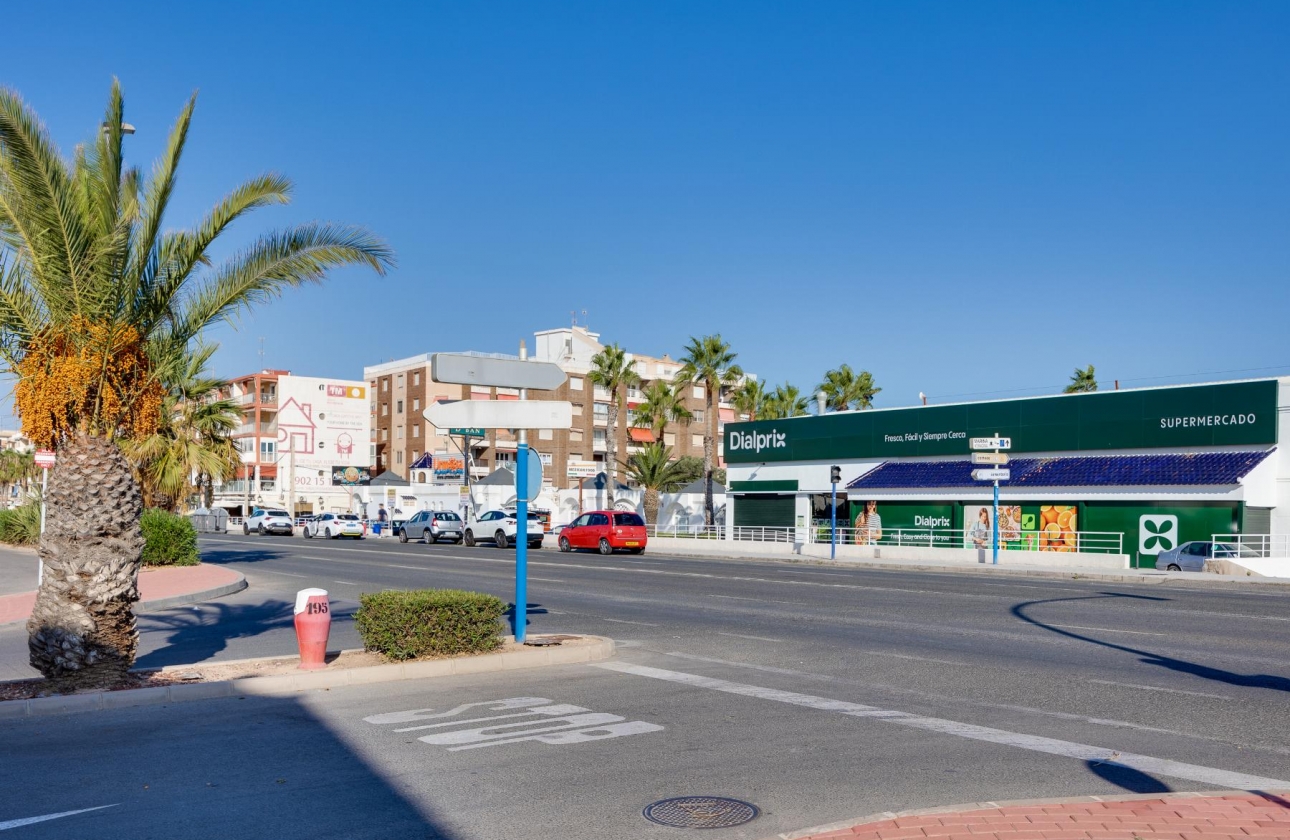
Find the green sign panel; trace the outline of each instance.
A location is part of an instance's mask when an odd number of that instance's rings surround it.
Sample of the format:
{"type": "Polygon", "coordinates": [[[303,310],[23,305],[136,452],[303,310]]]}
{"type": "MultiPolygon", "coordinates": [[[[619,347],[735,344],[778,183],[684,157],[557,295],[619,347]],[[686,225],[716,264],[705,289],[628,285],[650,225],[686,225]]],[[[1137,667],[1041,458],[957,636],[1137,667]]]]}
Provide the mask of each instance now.
{"type": "Polygon", "coordinates": [[[782,420],[728,423],[725,430],[724,455],[727,464],[808,461],[969,454],[971,437],[1011,436],[1013,453],[1231,445],[1276,444],[1277,380],[1261,381],[1055,396],[968,404],[854,412],[782,420]]]}
{"type": "Polygon", "coordinates": [[[481,428],[470,427],[468,428],[450,428],[449,431],[450,436],[474,437],[481,438],[485,437],[485,431],[481,428]]]}

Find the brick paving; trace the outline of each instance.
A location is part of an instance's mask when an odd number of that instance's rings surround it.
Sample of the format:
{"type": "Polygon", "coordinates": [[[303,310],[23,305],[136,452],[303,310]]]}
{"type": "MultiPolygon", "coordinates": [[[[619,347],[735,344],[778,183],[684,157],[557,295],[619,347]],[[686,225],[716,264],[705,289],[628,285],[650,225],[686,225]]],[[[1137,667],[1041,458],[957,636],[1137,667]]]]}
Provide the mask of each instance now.
{"type": "Polygon", "coordinates": [[[966,806],[959,810],[935,809],[862,822],[848,827],[834,827],[811,834],[790,835],[796,840],[1028,840],[1221,840],[1259,838],[1290,840],[1290,793],[1232,793],[1218,794],[1187,794],[1114,798],[1092,797],[1051,802],[999,803],[996,807],[966,806]]]}
{"type": "MultiPolygon", "coordinates": [[[[238,574],[220,566],[201,564],[196,566],[148,569],[142,570],[139,576],[140,601],[146,602],[206,591],[234,582],[238,579],[238,574]]],[[[33,591],[9,595],[0,596],[0,624],[24,621],[29,617],[37,594],[33,591]]]]}

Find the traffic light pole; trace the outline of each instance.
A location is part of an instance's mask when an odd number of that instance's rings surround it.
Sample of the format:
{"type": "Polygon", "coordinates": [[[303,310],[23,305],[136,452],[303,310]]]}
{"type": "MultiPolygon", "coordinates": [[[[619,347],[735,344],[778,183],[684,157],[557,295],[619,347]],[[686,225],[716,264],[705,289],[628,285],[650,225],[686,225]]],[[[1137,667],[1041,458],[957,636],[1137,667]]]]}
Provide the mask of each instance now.
{"type": "Polygon", "coordinates": [[[836,560],[837,535],[837,485],[840,479],[840,467],[836,466],[831,466],[831,543],[830,560],[836,560]]]}

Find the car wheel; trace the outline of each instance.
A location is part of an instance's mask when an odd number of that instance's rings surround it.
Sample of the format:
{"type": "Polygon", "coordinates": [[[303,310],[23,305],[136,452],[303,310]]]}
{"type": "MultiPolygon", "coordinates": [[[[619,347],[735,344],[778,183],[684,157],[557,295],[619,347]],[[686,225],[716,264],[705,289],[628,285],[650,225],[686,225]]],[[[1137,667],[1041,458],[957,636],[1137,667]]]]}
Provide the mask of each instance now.
{"type": "Polygon", "coordinates": [[[326,538],[331,539],[335,539],[337,535],[333,535],[329,527],[325,533],[326,538]]]}
{"type": "Polygon", "coordinates": [[[303,536],[307,539],[311,539],[312,535],[311,531],[308,526],[305,526],[302,531],[303,536]]]}
{"type": "Polygon", "coordinates": [[[399,537],[400,542],[405,544],[409,541],[408,538],[406,528],[400,532],[399,537]]]}
{"type": "Polygon", "coordinates": [[[463,539],[465,539],[461,537],[459,537],[453,541],[453,543],[459,545],[463,543],[463,539]]]}
{"type": "Polygon", "coordinates": [[[249,534],[250,533],[248,525],[244,522],[243,527],[243,532],[244,536],[249,534]]]}
{"type": "Polygon", "coordinates": [[[558,546],[560,551],[567,553],[571,551],[571,546],[567,538],[563,536],[559,538],[558,546]]]}
{"type": "Polygon", "coordinates": [[[259,536],[265,536],[265,529],[263,523],[258,526],[257,532],[259,536]]]}
{"type": "Polygon", "coordinates": [[[476,542],[472,530],[467,530],[463,537],[463,541],[466,546],[471,547],[475,546],[476,542]]]}
{"type": "Polygon", "coordinates": [[[1167,571],[1181,571],[1181,567],[1177,564],[1169,564],[1167,567],[1167,571]]]}
{"type": "Polygon", "coordinates": [[[611,555],[613,551],[612,547],[606,538],[602,538],[599,543],[599,550],[601,555],[611,555]]]}
{"type": "Polygon", "coordinates": [[[498,548],[503,549],[508,548],[509,544],[508,538],[504,532],[499,529],[495,534],[495,543],[498,548]]]}
{"type": "Polygon", "coordinates": [[[540,542],[533,542],[529,543],[529,548],[532,550],[541,550],[543,547],[543,543],[539,541],[540,542]]]}

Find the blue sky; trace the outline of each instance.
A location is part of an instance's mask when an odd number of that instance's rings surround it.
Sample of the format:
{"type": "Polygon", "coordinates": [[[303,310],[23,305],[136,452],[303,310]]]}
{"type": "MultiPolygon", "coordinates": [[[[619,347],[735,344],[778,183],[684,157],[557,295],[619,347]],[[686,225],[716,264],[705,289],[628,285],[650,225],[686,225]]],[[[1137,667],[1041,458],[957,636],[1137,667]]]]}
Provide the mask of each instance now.
{"type": "Polygon", "coordinates": [[[877,405],[913,404],[921,389],[934,400],[1059,390],[1075,366],[1095,363],[1104,387],[1290,372],[1285,326],[1290,262],[1290,4],[1224,3],[682,2],[63,4],[9,9],[7,39],[0,78],[35,105],[67,152],[95,129],[112,75],[125,84],[131,161],[148,167],[187,94],[200,89],[197,117],[170,225],[186,224],[241,179],[268,169],[287,173],[298,185],[291,207],[262,211],[230,236],[229,250],[269,227],[318,218],[366,224],[396,247],[400,267],[387,278],[346,271],[218,330],[217,372],[232,376],[264,365],[310,375],[360,377],[363,365],[422,352],[463,349],[510,352],[531,332],[579,320],[634,352],[677,355],[688,336],[720,331],[751,372],[808,389],[839,362],[872,371],[883,390],[877,405]]]}

